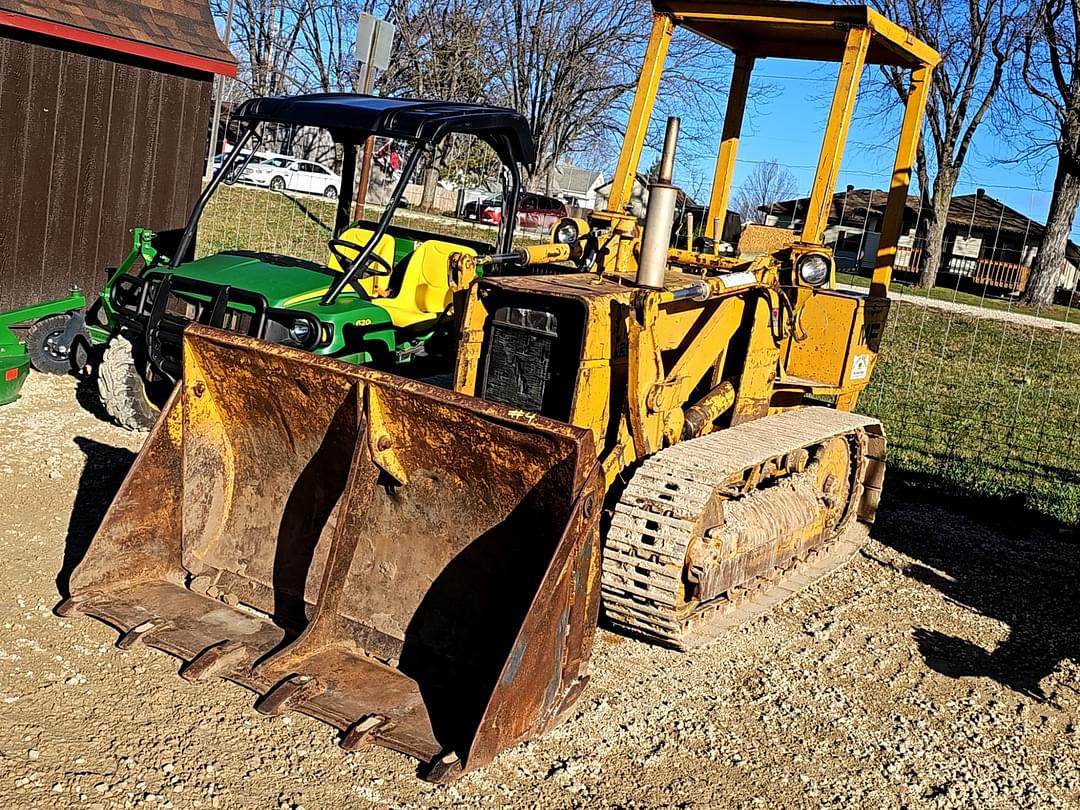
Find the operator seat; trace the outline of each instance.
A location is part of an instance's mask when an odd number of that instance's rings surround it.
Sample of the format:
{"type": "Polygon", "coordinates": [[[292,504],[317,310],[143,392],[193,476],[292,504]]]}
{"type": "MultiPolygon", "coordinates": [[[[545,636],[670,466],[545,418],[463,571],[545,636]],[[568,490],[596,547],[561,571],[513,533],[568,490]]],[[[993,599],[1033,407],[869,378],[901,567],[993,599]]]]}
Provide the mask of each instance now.
{"type": "Polygon", "coordinates": [[[427,240],[418,246],[409,257],[396,294],[387,298],[374,298],[373,302],[388,312],[395,327],[419,327],[437,319],[451,303],[452,295],[449,274],[450,255],[457,253],[473,256],[478,255],[474,249],[459,244],[438,240],[427,240]]]}

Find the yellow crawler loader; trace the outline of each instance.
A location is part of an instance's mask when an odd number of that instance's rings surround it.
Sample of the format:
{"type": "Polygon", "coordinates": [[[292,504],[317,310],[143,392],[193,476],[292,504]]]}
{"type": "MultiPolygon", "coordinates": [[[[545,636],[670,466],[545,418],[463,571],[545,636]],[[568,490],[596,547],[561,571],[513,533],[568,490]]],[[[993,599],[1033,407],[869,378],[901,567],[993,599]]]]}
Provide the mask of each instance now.
{"type": "Polygon", "coordinates": [[[843,560],[876,510],[884,471],[885,438],[879,422],[852,412],[871,375],[889,305],[887,292],[935,51],[865,6],[780,2],[654,0],[654,22],[606,210],[555,225],[552,244],[497,255],[454,258],[454,279],[481,278],[462,288],[455,303],[459,343],[452,391],[192,324],[184,335],[183,377],[71,580],[61,613],[83,612],[119,628],[122,648],[142,642],[183,659],[180,675],[191,681],[221,676],[255,690],[261,712],[303,711],[341,729],[344,748],[381,744],[421,759],[425,778],[443,782],[554,726],[582,692],[599,610],[619,630],[673,648],[691,648],[786,597],[843,560]],[[671,246],[677,120],[670,120],[658,180],[651,185],[644,225],[626,211],[666,53],[677,26],[733,49],[735,61],[706,223],[721,235],[749,81],[756,60],[772,56],[840,63],[818,167],[799,238],[775,253],[740,259],[671,246]],[[860,75],[867,64],[900,65],[911,78],[870,293],[840,292],[823,234],[860,75]],[[536,274],[498,274],[505,263],[544,265],[536,274]]]}

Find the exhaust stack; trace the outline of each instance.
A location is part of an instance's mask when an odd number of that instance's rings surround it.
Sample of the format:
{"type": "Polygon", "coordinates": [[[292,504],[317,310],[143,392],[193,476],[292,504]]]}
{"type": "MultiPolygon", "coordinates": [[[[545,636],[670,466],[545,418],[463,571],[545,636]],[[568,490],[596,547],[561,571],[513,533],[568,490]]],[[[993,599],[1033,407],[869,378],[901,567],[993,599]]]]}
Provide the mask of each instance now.
{"type": "Polygon", "coordinates": [[[678,117],[668,117],[662,155],[657,179],[649,185],[649,196],[636,280],[637,286],[655,289],[663,288],[671,236],[674,221],[678,191],[672,183],[674,161],[680,121],[678,117]]]}

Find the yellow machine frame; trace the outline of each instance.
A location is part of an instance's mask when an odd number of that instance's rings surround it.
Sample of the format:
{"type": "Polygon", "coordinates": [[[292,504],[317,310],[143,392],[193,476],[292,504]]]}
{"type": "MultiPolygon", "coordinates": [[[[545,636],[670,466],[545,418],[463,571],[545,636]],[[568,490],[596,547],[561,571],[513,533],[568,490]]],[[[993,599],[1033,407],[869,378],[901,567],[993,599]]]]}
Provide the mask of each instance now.
{"type": "MultiPolygon", "coordinates": [[[[852,410],[871,373],[888,309],[887,294],[932,70],[940,58],[934,50],[868,7],[790,2],[657,2],[651,31],[607,205],[589,218],[590,237],[604,242],[593,273],[576,277],[502,278],[474,285],[464,310],[455,383],[456,390],[476,396],[484,346],[484,328],[491,314],[483,299],[492,287],[576,300],[588,310],[574,400],[566,421],[592,430],[609,486],[627,466],[680,440],[799,406],[806,396],[831,397],[838,410],[852,410]],[[732,49],[735,59],[707,220],[721,234],[750,79],[756,62],[769,56],[834,61],[840,64],[806,218],[799,240],[780,252],[747,260],[671,247],[662,290],[633,286],[641,247],[641,228],[627,208],[671,37],[678,26],[732,49]],[[888,64],[910,69],[910,83],[869,295],[837,290],[831,251],[821,242],[860,78],[865,64],[888,64]],[[803,283],[793,269],[808,252],[826,257],[830,266],[828,285],[816,288],[803,283]],[[728,363],[732,340],[739,340],[740,367],[728,363]],[[687,427],[687,407],[698,408],[692,428],[687,427]],[[711,372],[711,385],[702,397],[702,379],[711,372]],[[728,410],[722,425],[713,423],[728,410]]],[[[582,245],[550,245],[525,250],[531,262],[576,256],[582,245]]]]}
{"type": "Polygon", "coordinates": [[[605,213],[619,216],[630,195],[671,38],[677,25],[732,49],[735,59],[706,222],[712,224],[725,216],[751,76],[757,60],[769,57],[837,61],[835,48],[842,45],[842,56],[801,241],[820,245],[846,139],[848,127],[864,64],[891,64],[912,70],[870,294],[880,297],[887,295],[912,168],[929,90],[930,74],[941,58],[933,49],[896,24],[868,7],[784,2],[782,15],[775,10],[777,3],[730,2],[657,2],[644,66],[640,75],[605,213]],[[749,25],[797,28],[814,36],[779,40],[739,38],[739,29],[749,25]]]}
{"type": "MultiPolygon", "coordinates": [[[[885,433],[876,419],[849,413],[869,378],[888,307],[887,289],[930,72],[935,53],[867,8],[771,1],[654,2],[656,15],[607,210],[557,224],[552,244],[488,256],[454,255],[449,279],[459,337],[454,391],[192,323],[184,333],[183,376],[70,581],[59,615],[86,613],[118,628],[121,648],[144,643],[184,659],[182,676],[192,682],[225,677],[260,694],[255,708],[269,716],[296,710],[341,728],[344,748],[381,744],[424,760],[424,778],[445,782],[559,723],[582,693],[600,609],[614,628],[682,650],[700,645],[829,571],[857,548],[858,519],[872,521],[884,474],[885,433]],[[651,185],[644,229],[625,209],[672,32],[679,25],[735,50],[736,60],[710,205],[715,222],[726,206],[749,78],[756,60],[774,55],[833,60],[841,65],[802,239],[771,254],[740,258],[669,246],[678,194],[672,180],[678,124],[670,119],[657,181],[651,185]],[[821,233],[863,64],[909,67],[913,75],[870,295],[836,290],[833,261],[821,233]],[[515,274],[475,271],[515,264],[515,274]],[[835,408],[802,406],[831,397],[835,408]]],[[[446,305],[442,283],[428,291],[446,305]]]]}

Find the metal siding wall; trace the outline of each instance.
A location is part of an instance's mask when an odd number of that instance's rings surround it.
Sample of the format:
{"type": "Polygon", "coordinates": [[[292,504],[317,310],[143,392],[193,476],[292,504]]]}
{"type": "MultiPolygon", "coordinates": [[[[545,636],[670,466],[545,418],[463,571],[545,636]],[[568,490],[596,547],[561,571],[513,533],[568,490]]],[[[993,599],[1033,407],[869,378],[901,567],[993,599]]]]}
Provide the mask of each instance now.
{"type": "Polygon", "coordinates": [[[0,310],[64,295],[75,284],[92,296],[101,290],[107,267],[116,266],[130,247],[130,228],[141,225],[162,229],[182,226],[199,191],[210,111],[211,82],[89,56],[0,36],[0,310]]]}

